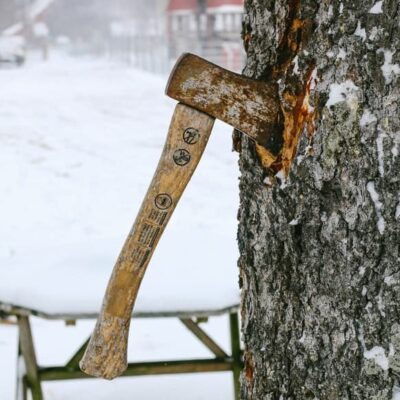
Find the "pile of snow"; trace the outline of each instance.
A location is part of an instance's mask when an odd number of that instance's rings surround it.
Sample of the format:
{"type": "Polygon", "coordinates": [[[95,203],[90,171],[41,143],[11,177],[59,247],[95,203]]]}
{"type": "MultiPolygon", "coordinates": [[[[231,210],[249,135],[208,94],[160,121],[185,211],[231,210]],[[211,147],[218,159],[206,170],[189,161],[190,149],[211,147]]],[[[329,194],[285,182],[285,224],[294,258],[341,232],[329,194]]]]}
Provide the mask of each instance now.
{"type": "MultiPolygon", "coordinates": [[[[29,64],[22,70],[0,70],[0,191],[0,301],[8,301],[53,312],[97,312],[105,286],[121,246],[132,224],[152,176],[163,146],[175,103],[163,95],[166,79],[104,62],[76,61],[54,55],[47,64],[29,64]]],[[[215,127],[202,160],[182,198],[162,238],[145,276],[137,304],[140,310],[220,307],[238,301],[237,273],[236,212],[238,204],[237,181],[237,155],[231,152],[231,128],[219,123],[215,127]]],[[[137,398],[175,400],[233,399],[232,373],[222,373],[124,379],[111,382],[92,380],[45,383],[45,399],[58,400],[73,398],[120,399],[137,398]]],[[[209,357],[209,353],[179,322],[172,320],[133,320],[130,359],[159,359],[209,357]]],[[[33,320],[33,331],[41,365],[61,364],[71,356],[93,329],[94,321],[79,321],[76,327],[63,328],[63,323],[33,320]]],[[[17,340],[16,329],[0,326],[0,398],[6,400],[14,398],[17,340]]],[[[227,319],[220,317],[206,325],[218,342],[229,351],[227,319]]]]}
{"type": "MultiPolygon", "coordinates": [[[[2,224],[0,232],[0,301],[13,303],[53,313],[97,313],[112,268],[136,215],[151,179],[164,143],[175,103],[164,96],[165,79],[106,63],[78,62],[63,58],[56,58],[46,65],[28,65],[26,69],[0,71],[0,85],[2,92],[0,111],[1,126],[0,189],[2,193],[0,212],[2,224]]],[[[137,302],[140,311],[151,311],[161,307],[168,309],[220,308],[238,303],[237,271],[236,212],[238,201],[236,155],[230,151],[231,127],[217,123],[201,162],[178,206],[160,242],[143,283],[143,291],[137,302]]]]}

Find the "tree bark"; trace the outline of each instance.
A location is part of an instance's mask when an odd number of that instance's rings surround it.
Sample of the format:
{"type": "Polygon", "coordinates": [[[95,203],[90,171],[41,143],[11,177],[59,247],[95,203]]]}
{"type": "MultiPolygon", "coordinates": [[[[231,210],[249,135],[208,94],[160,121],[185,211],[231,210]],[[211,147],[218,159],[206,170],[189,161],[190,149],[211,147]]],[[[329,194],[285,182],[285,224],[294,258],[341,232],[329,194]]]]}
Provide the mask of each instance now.
{"type": "Polygon", "coordinates": [[[398,0],[320,0],[246,0],[243,37],[248,57],[244,75],[278,84],[285,121],[285,147],[280,157],[272,161],[248,137],[241,138],[240,179],[241,201],[239,215],[240,278],[242,289],[242,328],[245,345],[245,365],[241,380],[243,399],[266,400],[400,399],[400,160],[399,155],[400,137],[399,100],[400,84],[400,6],[398,0]]]}

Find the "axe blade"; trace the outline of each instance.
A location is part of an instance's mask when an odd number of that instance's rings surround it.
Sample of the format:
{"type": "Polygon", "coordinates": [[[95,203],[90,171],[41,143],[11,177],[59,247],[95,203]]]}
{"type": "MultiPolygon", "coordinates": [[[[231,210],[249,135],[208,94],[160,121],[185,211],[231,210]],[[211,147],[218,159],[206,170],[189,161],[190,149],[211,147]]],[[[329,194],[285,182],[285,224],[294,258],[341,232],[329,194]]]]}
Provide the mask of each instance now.
{"type": "Polygon", "coordinates": [[[178,60],[172,71],[166,89],[166,94],[170,97],[227,123],[248,136],[267,149],[273,156],[277,156],[281,151],[283,144],[283,115],[281,109],[277,84],[248,78],[227,70],[197,56],[186,52],[178,60]]]}

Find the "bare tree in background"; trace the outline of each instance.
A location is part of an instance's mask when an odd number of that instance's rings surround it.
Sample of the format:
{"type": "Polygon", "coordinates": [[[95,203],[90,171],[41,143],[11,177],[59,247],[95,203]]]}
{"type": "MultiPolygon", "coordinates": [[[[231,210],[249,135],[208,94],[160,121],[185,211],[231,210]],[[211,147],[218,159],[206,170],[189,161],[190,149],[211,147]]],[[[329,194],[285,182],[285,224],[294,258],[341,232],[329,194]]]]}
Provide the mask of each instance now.
{"type": "Polygon", "coordinates": [[[245,348],[245,366],[242,378],[242,398],[258,400],[349,399],[392,400],[400,397],[400,161],[399,154],[400,132],[399,106],[400,76],[400,10],[398,0],[369,1],[309,0],[246,0],[243,36],[248,55],[245,75],[274,82],[279,86],[285,125],[285,151],[275,160],[243,136],[241,143],[241,198],[239,234],[243,329],[245,348]]]}

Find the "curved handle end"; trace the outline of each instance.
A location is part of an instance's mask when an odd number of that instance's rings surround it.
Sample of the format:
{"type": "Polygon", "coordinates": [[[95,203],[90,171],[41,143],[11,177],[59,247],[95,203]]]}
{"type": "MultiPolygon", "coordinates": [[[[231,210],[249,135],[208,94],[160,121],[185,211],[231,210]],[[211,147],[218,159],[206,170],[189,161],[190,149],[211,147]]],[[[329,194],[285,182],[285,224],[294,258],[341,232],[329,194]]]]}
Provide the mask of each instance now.
{"type": "Polygon", "coordinates": [[[92,376],[104,378],[110,380],[121,375],[127,369],[127,350],[129,330],[129,321],[115,316],[108,315],[97,322],[96,326],[83,356],[79,364],[82,371],[87,374],[92,376]]]}

